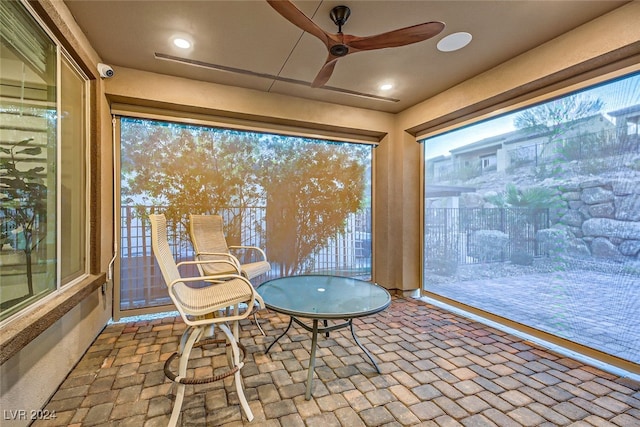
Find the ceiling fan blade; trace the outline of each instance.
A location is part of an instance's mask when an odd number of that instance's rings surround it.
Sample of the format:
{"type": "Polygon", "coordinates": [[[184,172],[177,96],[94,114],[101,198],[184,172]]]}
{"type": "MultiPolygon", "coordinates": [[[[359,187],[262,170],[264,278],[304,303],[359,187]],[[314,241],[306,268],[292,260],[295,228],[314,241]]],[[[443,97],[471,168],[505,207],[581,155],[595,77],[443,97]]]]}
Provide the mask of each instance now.
{"type": "Polygon", "coordinates": [[[344,42],[351,48],[358,50],[370,50],[402,46],[423,41],[433,37],[441,32],[444,28],[445,24],[441,22],[428,22],[376,35],[364,37],[352,36],[345,35],[344,42]]]}
{"type": "Polygon", "coordinates": [[[338,58],[330,55],[312,83],[310,87],[316,88],[324,86],[331,76],[334,70],[338,58]]]}
{"type": "Polygon", "coordinates": [[[328,34],[318,26],[309,18],[300,11],[294,4],[287,0],[267,0],[268,4],[282,16],[289,21],[304,31],[317,37],[326,45],[328,45],[328,34]]]}

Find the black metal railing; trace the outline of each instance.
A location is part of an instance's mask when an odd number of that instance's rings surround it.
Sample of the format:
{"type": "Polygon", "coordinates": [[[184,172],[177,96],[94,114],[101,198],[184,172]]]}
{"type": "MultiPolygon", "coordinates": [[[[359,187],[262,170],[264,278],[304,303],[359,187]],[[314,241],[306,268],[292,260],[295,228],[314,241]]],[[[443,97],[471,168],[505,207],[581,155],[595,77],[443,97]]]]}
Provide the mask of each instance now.
{"type": "MultiPolygon", "coordinates": [[[[507,172],[523,166],[536,166],[565,163],[577,160],[586,160],[623,155],[629,153],[636,153],[640,151],[640,134],[628,134],[619,129],[609,129],[596,132],[587,133],[571,137],[520,145],[512,148],[507,148],[508,165],[507,172]]],[[[496,171],[495,167],[483,168],[480,159],[452,159],[448,162],[440,162],[427,165],[426,179],[433,183],[451,181],[466,181],[486,173],[496,171]]]]}
{"type": "Polygon", "coordinates": [[[610,157],[628,153],[637,152],[640,148],[640,139],[638,135],[628,135],[617,129],[610,129],[591,133],[587,133],[577,136],[536,143],[518,147],[507,151],[512,167],[531,165],[537,166],[554,162],[567,162],[578,160],[592,159],[598,157],[610,157]]]}
{"type": "Polygon", "coordinates": [[[537,231],[549,228],[549,209],[509,208],[425,208],[424,248],[425,266],[441,273],[453,273],[458,265],[508,261],[516,253],[525,254],[531,257],[543,256],[540,245],[536,238],[537,231]]]}
{"type": "MultiPolygon", "coordinates": [[[[164,212],[167,208],[160,206],[121,206],[120,265],[120,304],[121,310],[163,305],[170,303],[162,277],[152,253],[148,214],[164,212]]],[[[331,237],[308,261],[309,272],[341,275],[364,278],[371,278],[371,209],[367,208],[348,216],[344,232],[331,237]]],[[[220,209],[217,213],[223,216],[228,243],[259,247],[264,249],[269,257],[269,251],[264,235],[260,230],[266,230],[266,207],[235,207],[220,209]]],[[[194,253],[188,234],[186,217],[177,223],[168,220],[168,238],[174,259],[178,262],[193,259],[194,253]]],[[[269,259],[273,269],[259,278],[255,285],[280,276],[282,270],[276,260],[269,259]]],[[[197,270],[193,267],[182,270],[184,275],[197,275],[197,270]]],[[[240,262],[252,262],[247,257],[240,262]]]]}

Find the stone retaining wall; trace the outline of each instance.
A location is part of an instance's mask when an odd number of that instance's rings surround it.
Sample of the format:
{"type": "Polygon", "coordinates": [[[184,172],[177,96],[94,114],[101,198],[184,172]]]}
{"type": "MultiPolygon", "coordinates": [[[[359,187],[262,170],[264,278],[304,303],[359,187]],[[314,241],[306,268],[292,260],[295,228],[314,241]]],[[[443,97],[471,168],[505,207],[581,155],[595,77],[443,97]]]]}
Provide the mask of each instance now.
{"type": "MultiPolygon", "coordinates": [[[[557,187],[562,207],[550,211],[550,221],[553,229],[566,231],[566,238],[572,239],[566,247],[575,255],[586,255],[587,251],[594,257],[623,261],[627,259],[640,259],[640,182],[628,180],[607,180],[597,179],[574,184],[563,184],[557,187]]],[[[552,242],[551,233],[542,233],[540,237],[543,241],[552,242]]],[[[561,237],[556,234],[553,239],[561,237]]]]}

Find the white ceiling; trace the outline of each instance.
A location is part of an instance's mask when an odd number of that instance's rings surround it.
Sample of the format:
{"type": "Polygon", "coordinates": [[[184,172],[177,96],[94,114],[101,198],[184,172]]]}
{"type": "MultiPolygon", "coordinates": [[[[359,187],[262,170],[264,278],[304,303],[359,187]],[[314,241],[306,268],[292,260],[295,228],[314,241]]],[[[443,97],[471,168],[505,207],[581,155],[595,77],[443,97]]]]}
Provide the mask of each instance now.
{"type": "Polygon", "coordinates": [[[402,47],[355,53],[340,59],[326,87],[314,89],[309,86],[324,63],[328,53],[322,42],[288,22],[263,0],[241,1],[130,1],[66,0],[68,8],[104,62],[113,65],[270,92],[390,112],[398,112],[548,41],[620,6],[627,1],[541,1],[404,1],[334,0],[294,1],[295,5],[319,26],[329,32],[338,32],[328,13],[335,5],[348,5],[352,14],[343,29],[344,34],[367,36],[430,21],[443,21],[446,25],[444,31],[432,39],[402,47]],[[443,36],[460,31],[470,32],[474,39],[465,49],[448,53],[437,51],[436,44],[443,36]],[[171,45],[171,40],[178,33],[193,39],[193,47],[186,52],[171,45]],[[185,58],[206,65],[201,67],[157,59],[155,53],[185,58]],[[349,91],[398,100],[388,101],[345,93],[349,91]],[[393,83],[395,88],[385,92],[378,89],[381,83],[393,83]],[[215,67],[232,69],[223,72],[215,67]],[[285,81],[292,78],[296,83],[285,81]]]}

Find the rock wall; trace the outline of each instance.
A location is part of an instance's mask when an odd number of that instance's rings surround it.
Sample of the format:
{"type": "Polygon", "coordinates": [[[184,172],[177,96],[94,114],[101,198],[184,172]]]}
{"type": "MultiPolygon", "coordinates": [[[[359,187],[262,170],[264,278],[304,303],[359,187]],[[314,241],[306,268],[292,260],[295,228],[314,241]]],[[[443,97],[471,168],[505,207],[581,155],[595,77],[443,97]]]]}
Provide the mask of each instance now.
{"type": "Polygon", "coordinates": [[[629,259],[640,259],[640,182],[628,180],[603,180],[597,179],[573,184],[562,184],[557,187],[560,200],[560,207],[551,209],[550,216],[552,228],[566,230],[568,238],[577,240],[570,243],[584,255],[584,249],[580,243],[580,240],[593,257],[622,261],[629,259]]]}

